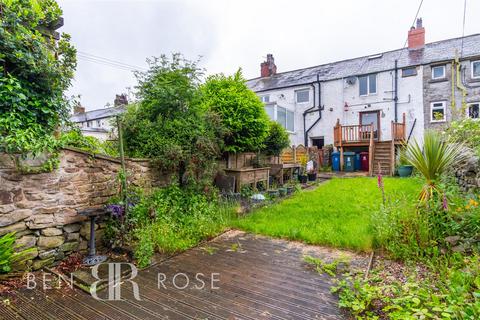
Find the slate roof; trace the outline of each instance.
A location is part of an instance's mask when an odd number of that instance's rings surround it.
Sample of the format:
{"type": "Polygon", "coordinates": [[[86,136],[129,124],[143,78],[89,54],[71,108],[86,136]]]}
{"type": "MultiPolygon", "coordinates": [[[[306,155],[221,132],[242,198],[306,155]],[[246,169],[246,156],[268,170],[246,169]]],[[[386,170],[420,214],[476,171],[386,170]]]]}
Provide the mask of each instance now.
{"type": "MultiPolygon", "coordinates": [[[[398,60],[398,68],[428,64],[435,62],[445,61],[454,59],[457,51],[460,53],[462,45],[462,38],[455,38],[426,44],[422,49],[410,50],[407,48],[351,59],[285,72],[279,73],[273,76],[269,77],[251,79],[246,82],[249,88],[256,92],[265,91],[281,87],[286,87],[311,83],[317,80],[318,73],[320,81],[332,80],[347,77],[390,70],[394,69],[395,60],[398,60]],[[372,58],[376,56],[381,56],[377,58],[372,58]]],[[[480,56],[480,33],[463,37],[463,57],[480,56]]]]}
{"type": "Polygon", "coordinates": [[[99,109],[86,112],[82,113],[75,114],[70,117],[70,120],[75,123],[84,122],[94,120],[111,117],[115,116],[122,113],[126,111],[126,106],[118,106],[120,107],[115,107],[99,109]]]}

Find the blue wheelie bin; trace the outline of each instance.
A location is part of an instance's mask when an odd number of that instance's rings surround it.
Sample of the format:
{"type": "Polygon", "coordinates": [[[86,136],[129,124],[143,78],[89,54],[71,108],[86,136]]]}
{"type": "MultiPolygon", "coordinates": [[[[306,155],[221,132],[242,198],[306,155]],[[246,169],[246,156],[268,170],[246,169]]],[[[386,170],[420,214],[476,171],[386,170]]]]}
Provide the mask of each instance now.
{"type": "Polygon", "coordinates": [[[338,152],[333,152],[332,155],[332,167],[333,171],[340,171],[340,153],[338,152]]]}
{"type": "Polygon", "coordinates": [[[344,152],[344,171],[348,172],[352,172],[354,171],[355,161],[355,153],[353,152],[344,152]]]}
{"type": "Polygon", "coordinates": [[[355,156],[355,163],[354,167],[355,171],[357,171],[361,170],[361,158],[360,153],[356,153],[355,156]]]}

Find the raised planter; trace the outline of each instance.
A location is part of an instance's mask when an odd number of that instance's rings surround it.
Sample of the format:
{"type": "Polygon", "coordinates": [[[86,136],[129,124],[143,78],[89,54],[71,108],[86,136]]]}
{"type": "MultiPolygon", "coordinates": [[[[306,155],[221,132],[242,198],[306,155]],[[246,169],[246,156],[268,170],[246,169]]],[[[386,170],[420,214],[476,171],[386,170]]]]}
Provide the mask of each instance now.
{"type": "Polygon", "coordinates": [[[271,198],[275,198],[279,196],[280,194],[278,190],[268,190],[268,194],[271,198]]]}
{"type": "Polygon", "coordinates": [[[292,186],[288,186],[286,187],[287,191],[287,195],[289,195],[293,194],[293,193],[295,189],[296,188],[292,186]]]}
{"type": "Polygon", "coordinates": [[[402,165],[398,167],[398,173],[400,177],[408,177],[412,175],[413,170],[413,166],[409,165],[402,165]]]}
{"type": "Polygon", "coordinates": [[[280,188],[278,189],[280,196],[281,196],[283,197],[287,195],[287,188],[280,188]]]}

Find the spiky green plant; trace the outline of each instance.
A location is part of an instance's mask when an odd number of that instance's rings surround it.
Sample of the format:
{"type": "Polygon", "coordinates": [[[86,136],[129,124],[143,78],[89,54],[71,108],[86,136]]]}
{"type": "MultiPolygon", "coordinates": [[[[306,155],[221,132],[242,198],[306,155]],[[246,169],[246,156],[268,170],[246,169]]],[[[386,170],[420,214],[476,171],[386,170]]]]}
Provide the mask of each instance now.
{"type": "Polygon", "coordinates": [[[436,194],[443,194],[438,185],[440,179],[445,172],[455,164],[465,160],[465,146],[460,143],[450,143],[444,140],[439,132],[435,131],[427,131],[424,136],[423,146],[415,140],[407,145],[405,151],[405,158],[416,170],[422,174],[425,180],[425,184],[419,196],[420,201],[425,203],[436,194]]]}

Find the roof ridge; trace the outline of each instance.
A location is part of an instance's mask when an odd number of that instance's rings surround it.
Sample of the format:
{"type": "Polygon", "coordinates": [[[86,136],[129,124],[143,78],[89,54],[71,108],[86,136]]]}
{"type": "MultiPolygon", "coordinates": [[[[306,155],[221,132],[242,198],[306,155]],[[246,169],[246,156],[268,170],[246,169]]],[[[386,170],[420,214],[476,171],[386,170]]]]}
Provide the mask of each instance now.
{"type": "MultiPolygon", "coordinates": [[[[292,72],[297,72],[303,70],[312,69],[326,66],[338,63],[340,63],[360,59],[366,59],[369,57],[377,55],[382,55],[395,52],[399,52],[403,50],[409,50],[406,46],[405,48],[390,50],[382,52],[370,54],[348,59],[334,61],[317,65],[295,69],[290,70],[277,73],[269,78],[273,78],[278,75],[286,74],[292,72]]],[[[426,43],[425,47],[436,44],[449,41],[458,40],[463,38],[464,39],[471,37],[478,36],[480,35],[480,33],[471,34],[463,37],[458,37],[452,38],[426,43]]],[[[256,77],[245,80],[247,81],[251,81],[264,78],[266,77],[256,77]]]]}

